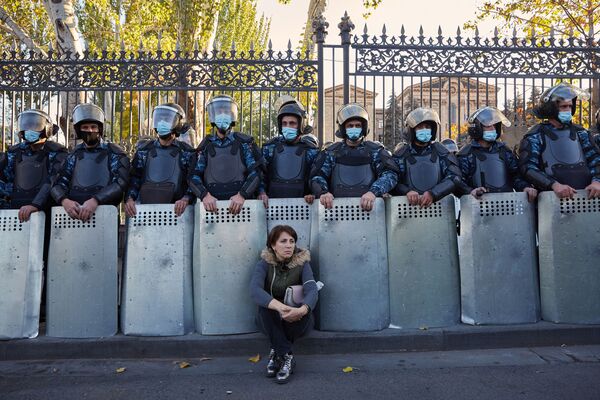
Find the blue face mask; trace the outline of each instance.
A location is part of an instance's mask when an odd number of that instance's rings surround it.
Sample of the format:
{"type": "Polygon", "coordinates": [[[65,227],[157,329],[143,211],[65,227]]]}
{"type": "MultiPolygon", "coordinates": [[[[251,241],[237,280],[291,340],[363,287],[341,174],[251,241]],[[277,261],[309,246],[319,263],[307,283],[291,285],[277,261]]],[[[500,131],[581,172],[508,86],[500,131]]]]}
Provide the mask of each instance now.
{"type": "Polygon", "coordinates": [[[572,116],[571,111],[560,111],[558,114],[558,118],[560,122],[564,123],[568,123],[571,122],[572,118],[572,116]]]}
{"type": "Polygon", "coordinates": [[[218,128],[223,131],[224,131],[228,130],[231,125],[232,121],[231,115],[224,113],[215,116],[215,120],[214,122],[217,128],[218,128]]]}
{"type": "Polygon", "coordinates": [[[362,132],[362,128],[358,127],[354,127],[356,128],[346,128],[346,134],[350,140],[356,140],[360,137],[362,132]]]}
{"type": "Polygon", "coordinates": [[[420,129],[415,131],[416,137],[417,140],[423,143],[427,143],[431,141],[432,137],[432,133],[431,129],[427,128],[423,128],[425,129],[420,129]]]}
{"type": "Polygon", "coordinates": [[[298,135],[298,130],[297,128],[287,127],[282,127],[282,134],[287,141],[292,141],[296,139],[298,135]]]}
{"type": "Polygon", "coordinates": [[[24,137],[25,141],[29,143],[33,143],[37,142],[40,138],[40,132],[36,131],[26,130],[24,133],[24,137]]]}
{"type": "Polygon", "coordinates": [[[497,132],[494,130],[490,130],[488,131],[484,131],[483,134],[483,139],[488,142],[492,142],[496,140],[497,136],[497,132]]]}
{"type": "Polygon", "coordinates": [[[172,133],[172,129],[171,124],[165,121],[159,121],[156,128],[158,135],[162,137],[167,136],[168,136],[172,133]]]}

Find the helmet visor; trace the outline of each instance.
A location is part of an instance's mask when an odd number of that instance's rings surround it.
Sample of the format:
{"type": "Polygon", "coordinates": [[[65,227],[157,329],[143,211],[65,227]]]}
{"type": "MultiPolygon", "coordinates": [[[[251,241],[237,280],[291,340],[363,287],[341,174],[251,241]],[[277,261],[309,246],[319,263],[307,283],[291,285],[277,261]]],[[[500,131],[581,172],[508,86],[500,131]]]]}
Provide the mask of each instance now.
{"type": "Polygon", "coordinates": [[[156,106],[153,112],[153,128],[157,129],[159,126],[163,126],[167,124],[173,129],[177,126],[178,122],[181,117],[177,109],[167,106],[156,106]]]}
{"type": "Polygon", "coordinates": [[[589,100],[590,96],[586,90],[577,87],[565,82],[562,82],[557,85],[549,89],[543,94],[542,99],[543,102],[554,101],[566,100],[566,101],[574,99],[576,97],[582,100],[589,100]]]}
{"type": "Polygon", "coordinates": [[[23,131],[28,130],[42,132],[49,122],[46,116],[34,110],[29,110],[23,112],[19,114],[18,119],[18,130],[23,131]]]}
{"type": "Polygon", "coordinates": [[[362,119],[368,123],[369,119],[369,116],[367,112],[361,105],[357,104],[349,104],[342,107],[338,112],[337,117],[337,121],[339,125],[343,125],[348,120],[357,118],[362,119]]]}
{"type": "Polygon", "coordinates": [[[478,110],[469,118],[468,123],[475,123],[475,120],[479,121],[482,125],[487,126],[491,126],[495,125],[500,122],[506,127],[510,127],[511,123],[497,108],[493,107],[485,107],[478,110]]]}
{"type": "Polygon", "coordinates": [[[406,119],[406,125],[410,128],[414,128],[421,123],[425,121],[433,121],[436,125],[440,125],[440,120],[439,116],[435,110],[428,108],[417,108],[409,113],[406,119]]]}
{"type": "Polygon", "coordinates": [[[210,101],[210,102],[207,106],[207,110],[210,122],[215,124],[216,120],[216,116],[222,114],[228,114],[231,118],[231,122],[236,122],[238,115],[238,109],[237,104],[230,99],[226,97],[216,98],[210,101]]]}

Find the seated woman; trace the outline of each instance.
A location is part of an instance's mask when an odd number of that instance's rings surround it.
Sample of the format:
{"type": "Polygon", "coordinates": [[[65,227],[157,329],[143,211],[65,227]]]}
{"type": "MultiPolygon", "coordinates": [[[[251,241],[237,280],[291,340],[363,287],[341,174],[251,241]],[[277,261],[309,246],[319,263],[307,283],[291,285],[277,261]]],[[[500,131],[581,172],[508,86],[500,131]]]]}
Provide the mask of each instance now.
{"type": "Polygon", "coordinates": [[[310,254],[308,250],[296,248],[297,234],[292,227],[285,225],[278,225],[273,228],[268,236],[267,247],[261,254],[261,259],[256,266],[250,284],[251,297],[258,306],[257,324],[261,332],[268,336],[271,346],[267,368],[267,377],[276,377],[277,383],[286,383],[292,374],[295,363],[292,352],[292,345],[295,340],[305,335],[312,327],[314,322],[311,311],[317,303],[318,293],[317,287],[310,264],[310,254]],[[302,285],[303,297],[302,304],[297,307],[287,305],[283,303],[286,289],[294,285],[302,285]]]}

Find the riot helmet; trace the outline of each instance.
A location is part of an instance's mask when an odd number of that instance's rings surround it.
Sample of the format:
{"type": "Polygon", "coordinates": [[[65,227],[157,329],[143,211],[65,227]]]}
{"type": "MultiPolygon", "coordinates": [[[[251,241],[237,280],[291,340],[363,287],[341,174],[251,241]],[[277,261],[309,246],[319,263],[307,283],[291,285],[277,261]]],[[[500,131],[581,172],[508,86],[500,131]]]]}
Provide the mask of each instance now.
{"type": "Polygon", "coordinates": [[[442,140],[441,144],[445,146],[447,150],[451,153],[455,153],[458,152],[458,147],[456,143],[453,139],[449,138],[445,138],[447,139],[442,140]]]}
{"type": "Polygon", "coordinates": [[[40,110],[32,109],[30,110],[26,110],[20,113],[17,119],[18,133],[19,137],[29,143],[34,143],[43,138],[48,138],[58,132],[59,128],[56,124],[53,123],[50,117],[46,112],[40,110]]]}
{"type": "Polygon", "coordinates": [[[294,101],[283,105],[279,110],[277,117],[277,123],[278,133],[284,136],[285,140],[292,141],[304,132],[306,116],[306,112],[300,103],[294,101]],[[296,129],[289,127],[283,127],[283,120],[285,116],[291,116],[297,118],[298,125],[296,129]]]}
{"type": "Polygon", "coordinates": [[[596,129],[599,134],[600,132],[600,108],[596,111],[595,116],[596,129]]]}
{"type": "Polygon", "coordinates": [[[431,141],[435,141],[440,130],[441,122],[438,114],[434,109],[421,107],[415,109],[408,114],[405,124],[408,129],[408,134],[410,142],[417,140],[423,143],[427,143],[431,141]],[[426,122],[427,122],[430,130],[429,135],[424,135],[420,138],[420,131],[418,136],[415,128],[420,124],[426,122]],[[428,136],[430,140],[425,140],[428,136]]]}
{"type": "Polygon", "coordinates": [[[477,140],[484,138],[484,126],[494,126],[496,133],[495,141],[502,135],[502,126],[509,127],[511,126],[511,122],[497,108],[488,106],[477,109],[468,119],[469,126],[468,131],[469,136],[477,140]]]}
{"type": "Polygon", "coordinates": [[[369,117],[368,113],[364,107],[357,103],[350,103],[341,107],[337,114],[338,131],[336,133],[336,137],[343,138],[347,138],[353,140],[357,140],[361,137],[366,137],[369,132],[369,117]],[[361,124],[361,132],[356,137],[353,132],[351,133],[346,131],[345,124],[351,120],[358,120],[361,124]]]}
{"type": "Polygon", "coordinates": [[[82,134],[81,130],[81,126],[85,123],[93,123],[98,126],[99,134],[103,136],[103,129],[105,118],[103,110],[99,107],[93,104],[89,103],[83,103],[75,106],[72,112],[72,121],[74,125],[75,131],[78,139],[85,139],[82,134]]]}
{"type": "Polygon", "coordinates": [[[174,134],[178,137],[185,122],[185,114],[183,108],[179,105],[175,103],[167,103],[165,104],[159,105],[154,108],[152,117],[153,127],[158,136],[165,138],[174,134]]]}
{"type": "Polygon", "coordinates": [[[236,124],[238,117],[238,107],[232,97],[227,95],[217,95],[210,100],[207,105],[207,109],[209,120],[212,126],[216,127],[219,131],[224,132],[228,131],[233,126],[236,124]]]}
{"type": "Polygon", "coordinates": [[[577,87],[565,82],[560,82],[560,83],[544,91],[541,96],[539,105],[533,109],[533,114],[540,119],[553,119],[558,120],[559,109],[558,102],[563,101],[572,101],[571,115],[575,115],[578,98],[582,100],[588,100],[590,97],[589,93],[583,89],[577,87]]]}

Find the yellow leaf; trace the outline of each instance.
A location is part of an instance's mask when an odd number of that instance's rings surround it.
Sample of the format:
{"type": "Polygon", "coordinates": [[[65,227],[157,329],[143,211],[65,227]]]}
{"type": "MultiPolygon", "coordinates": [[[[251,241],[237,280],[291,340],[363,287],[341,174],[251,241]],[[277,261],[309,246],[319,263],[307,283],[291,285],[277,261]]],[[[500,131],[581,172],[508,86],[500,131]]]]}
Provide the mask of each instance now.
{"type": "Polygon", "coordinates": [[[343,367],[343,372],[345,373],[349,373],[353,371],[353,368],[349,366],[344,368],[343,367]]]}
{"type": "Polygon", "coordinates": [[[256,354],[258,355],[251,357],[248,359],[250,362],[256,363],[261,360],[260,354],[256,354]]]}
{"type": "Polygon", "coordinates": [[[182,369],[187,368],[191,366],[188,362],[183,361],[178,364],[180,369],[182,369]]]}
{"type": "Polygon", "coordinates": [[[125,367],[121,367],[116,369],[116,373],[122,373],[126,371],[126,368],[125,367]]]}

